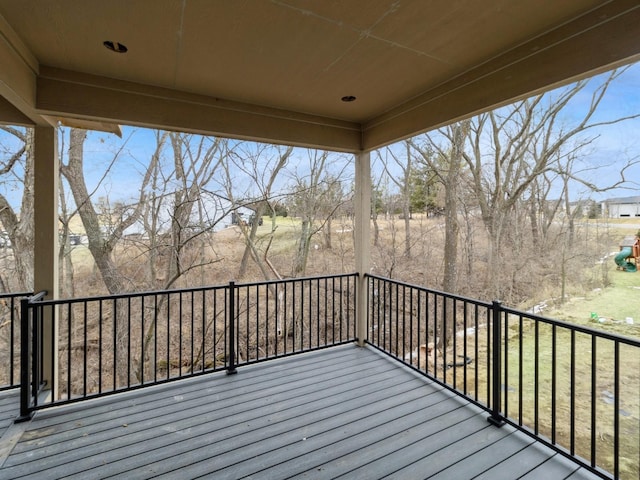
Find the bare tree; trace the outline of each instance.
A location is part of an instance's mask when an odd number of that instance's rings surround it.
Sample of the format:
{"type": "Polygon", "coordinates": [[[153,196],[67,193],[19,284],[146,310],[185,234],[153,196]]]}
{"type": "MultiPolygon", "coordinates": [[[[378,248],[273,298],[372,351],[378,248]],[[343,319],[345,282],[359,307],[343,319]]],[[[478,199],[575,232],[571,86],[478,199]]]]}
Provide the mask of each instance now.
{"type": "Polygon", "coordinates": [[[428,171],[433,172],[443,186],[445,194],[445,227],[444,260],[445,264],[442,289],[449,292],[457,292],[458,270],[459,213],[458,202],[461,173],[465,144],[471,121],[466,120],[448,126],[439,130],[439,138],[433,135],[425,136],[425,140],[421,145],[416,138],[408,140],[408,144],[420,155],[420,160],[428,167],[428,171]],[[438,138],[444,139],[444,145],[439,142],[438,138]]]}
{"type": "Polygon", "coordinates": [[[241,279],[246,273],[250,256],[258,264],[264,275],[267,271],[259,254],[257,242],[257,232],[263,216],[269,211],[272,217],[271,239],[276,228],[275,219],[275,209],[272,203],[272,199],[274,187],[290,159],[293,152],[293,147],[281,147],[263,144],[243,144],[238,148],[234,149],[227,166],[242,173],[250,182],[250,190],[241,195],[242,201],[238,201],[233,183],[231,169],[227,169],[227,177],[226,188],[228,197],[236,203],[249,204],[253,211],[253,220],[247,225],[241,223],[240,227],[245,241],[245,249],[239,267],[238,275],[241,279]]]}
{"type": "Polygon", "coordinates": [[[392,146],[383,148],[384,155],[378,150],[378,155],[390,180],[396,185],[400,192],[402,215],[405,233],[404,256],[411,257],[411,190],[412,184],[411,180],[414,172],[413,158],[411,152],[411,144],[409,139],[403,143],[402,154],[392,146]]]}
{"type": "Polygon", "coordinates": [[[204,210],[197,208],[201,205],[202,193],[226,157],[223,152],[223,140],[213,137],[195,136],[188,134],[172,132],[169,135],[173,152],[173,164],[176,188],[173,194],[173,205],[170,213],[171,221],[171,252],[165,289],[172,285],[188,270],[207,261],[202,258],[195,264],[185,256],[185,252],[195,238],[202,235],[216,221],[215,217],[207,226],[202,224],[204,210]],[[194,209],[201,215],[194,220],[194,209]]]}
{"type": "MultiPolygon", "coordinates": [[[[142,219],[146,238],[143,244],[148,244],[149,280],[156,288],[169,289],[182,279],[193,280],[187,274],[200,270],[202,284],[208,279],[204,275],[204,268],[220,260],[216,257],[208,255],[206,239],[219,221],[230,212],[230,208],[224,209],[218,204],[219,196],[209,191],[208,187],[214,177],[228,163],[226,141],[222,139],[170,132],[156,132],[156,148],[149,172],[148,198],[142,219]],[[171,159],[166,165],[159,161],[166,139],[170,139],[171,159]]],[[[162,296],[153,304],[153,312],[146,326],[145,334],[140,346],[140,359],[135,373],[138,380],[142,378],[149,351],[155,343],[153,339],[158,333],[157,329],[158,323],[167,313],[165,309],[167,297],[162,296]]],[[[195,364],[206,353],[201,349],[194,354],[195,364]]],[[[205,322],[205,329],[213,329],[213,318],[205,322]]]]}
{"type": "Polygon", "coordinates": [[[546,172],[560,169],[558,162],[565,161],[571,152],[577,152],[592,141],[584,134],[595,127],[617,123],[637,115],[602,121],[595,120],[594,116],[611,83],[620,75],[621,71],[614,71],[607,76],[591,91],[589,103],[579,118],[569,126],[562,126],[562,115],[566,106],[579,94],[586,94],[586,88],[592,81],[584,80],[558,91],[539,95],[492,112],[480,115],[472,119],[464,156],[466,167],[471,175],[473,188],[489,238],[489,252],[487,262],[488,295],[498,298],[506,294],[510,284],[500,273],[511,271],[509,264],[514,257],[506,254],[503,247],[505,240],[517,225],[516,214],[519,206],[530,192],[532,183],[546,172]]]}
{"type": "Polygon", "coordinates": [[[294,186],[290,198],[291,210],[302,220],[292,270],[293,277],[303,275],[306,271],[312,236],[322,230],[346,200],[343,193],[341,180],[344,176],[345,163],[340,172],[332,174],[329,167],[337,158],[332,158],[330,153],[325,151],[308,150],[308,174],[303,176],[294,173],[294,186]]]}
{"type": "Polygon", "coordinates": [[[34,260],[33,245],[33,214],[34,210],[33,197],[34,180],[33,173],[34,160],[33,155],[33,129],[5,126],[0,126],[0,130],[8,134],[16,141],[17,147],[8,149],[7,155],[0,160],[0,177],[5,176],[11,177],[9,181],[18,183],[22,189],[22,193],[19,210],[15,210],[10,201],[5,195],[0,195],[0,222],[4,230],[3,236],[4,248],[8,248],[10,243],[13,264],[15,269],[9,277],[3,279],[3,283],[10,288],[27,291],[33,288],[33,264],[34,260]]]}
{"type": "MultiPolygon", "coordinates": [[[[434,172],[439,181],[443,185],[445,194],[445,229],[444,252],[444,272],[442,290],[449,292],[457,292],[458,274],[458,262],[459,222],[458,201],[460,180],[464,149],[470,122],[466,120],[439,130],[439,136],[431,135],[425,136],[425,140],[421,145],[414,139],[408,140],[408,144],[420,155],[420,160],[428,167],[427,171],[434,172]],[[444,142],[440,142],[435,139],[443,138],[444,142]]],[[[454,337],[457,326],[452,322],[448,322],[446,331],[439,332],[443,345],[448,345],[454,337]]],[[[445,308],[449,310],[455,308],[453,302],[446,301],[445,308]]]]}
{"type": "MultiPolygon", "coordinates": [[[[135,285],[129,285],[125,278],[120,274],[113,257],[113,253],[117,243],[122,237],[124,231],[139,219],[146,197],[146,186],[149,180],[149,169],[143,180],[139,198],[135,205],[128,209],[108,231],[102,228],[99,214],[92,199],[93,193],[88,190],[85,179],[84,170],[84,145],[87,135],[86,130],[76,129],[69,129],[69,141],[68,160],[66,164],[61,161],[61,171],[68,183],[85,230],[88,240],[88,247],[109,293],[113,294],[124,292],[126,288],[135,288],[135,285]]],[[[114,156],[110,164],[109,169],[115,163],[122,148],[114,156]]]]}
{"type": "MultiPolygon", "coordinates": [[[[87,137],[87,131],[78,129],[69,129],[69,148],[66,165],[61,161],[61,171],[68,183],[88,238],[88,246],[97,268],[109,293],[114,294],[121,293],[128,289],[135,288],[119,270],[114,258],[114,250],[124,231],[139,219],[146,197],[146,189],[150,176],[150,172],[153,167],[153,157],[150,165],[143,179],[138,202],[132,208],[127,208],[111,226],[108,230],[104,229],[92,198],[93,192],[88,191],[84,171],[84,143],[87,137]]],[[[124,309],[119,309],[116,316],[113,320],[116,334],[116,350],[114,354],[121,358],[128,354],[126,318],[126,313],[124,309]]],[[[127,365],[123,362],[117,362],[118,384],[125,384],[129,382],[127,365]]],[[[122,146],[111,160],[107,173],[114,164],[122,150],[122,146]]]]}
{"type": "MultiPolygon", "coordinates": [[[[61,226],[61,237],[59,245],[59,265],[61,265],[61,281],[60,283],[62,296],[71,298],[75,295],[74,276],[74,270],[71,252],[71,228],[70,223],[78,210],[70,211],[72,207],[68,205],[65,189],[59,187],[59,222],[61,226]]],[[[62,153],[64,150],[64,137],[60,134],[61,140],[59,145],[60,151],[60,158],[62,158],[62,153]]],[[[59,172],[60,177],[62,172],[59,172]]],[[[62,185],[62,180],[59,184],[62,185]]]]}

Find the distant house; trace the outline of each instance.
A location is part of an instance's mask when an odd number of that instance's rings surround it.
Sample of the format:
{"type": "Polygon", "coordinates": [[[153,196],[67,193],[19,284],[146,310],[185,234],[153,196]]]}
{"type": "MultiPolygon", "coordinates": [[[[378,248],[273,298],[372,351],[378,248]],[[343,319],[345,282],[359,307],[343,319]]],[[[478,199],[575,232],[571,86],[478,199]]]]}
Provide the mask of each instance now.
{"type": "Polygon", "coordinates": [[[602,212],[604,217],[615,218],[619,218],[640,217],[640,196],[633,196],[631,197],[611,198],[602,202],[602,212]]]}

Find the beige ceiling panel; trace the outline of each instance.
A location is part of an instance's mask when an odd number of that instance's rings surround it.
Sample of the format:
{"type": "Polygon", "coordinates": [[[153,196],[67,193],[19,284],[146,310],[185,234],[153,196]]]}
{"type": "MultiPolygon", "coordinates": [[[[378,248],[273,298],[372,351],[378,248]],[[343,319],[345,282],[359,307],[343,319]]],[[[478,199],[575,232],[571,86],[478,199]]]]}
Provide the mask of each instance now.
{"type": "Polygon", "coordinates": [[[575,17],[575,12],[587,12],[603,3],[599,0],[570,0],[559,2],[555,0],[540,0],[535,2],[513,1],[491,2],[479,2],[475,0],[457,1],[438,0],[430,2],[429,8],[424,8],[424,2],[404,3],[395,16],[380,23],[372,32],[377,36],[385,38],[439,59],[453,66],[470,68],[503,53],[505,44],[516,46],[548,31],[575,17]]]}
{"type": "Polygon", "coordinates": [[[559,29],[518,47],[472,71],[466,73],[383,115],[366,125],[363,130],[363,148],[369,149],[437,127],[545,90],[640,59],[640,6],[636,5],[628,9],[621,1],[617,5],[611,4],[565,25],[559,29]]]}
{"type": "Polygon", "coordinates": [[[422,93],[432,78],[445,78],[451,74],[451,68],[428,57],[418,55],[413,51],[374,39],[366,38],[354,45],[348,56],[332,66],[331,74],[334,79],[333,89],[331,98],[325,98],[326,102],[339,99],[344,95],[352,95],[357,98],[349,108],[353,108],[354,120],[364,123],[380,113],[392,108],[403,101],[422,93]],[[351,68],[357,60],[358,68],[351,68]],[[375,48],[369,44],[376,43],[375,48]],[[422,79],[417,81],[408,79],[422,79]]]}
{"type": "MultiPolygon", "coordinates": [[[[298,15],[293,18],[315,17],[328,23],[332,23],[352,30],[361,33],[369,30],[384,18],[394,14],[401,5],[403,9],[407,5],[418,2],[425,6],[430,2],[423,0],[405,0],[401,1],[395,0],[367,0],[365,4],[357,1],[333,0],[272,0],[272,4],[276,5],[280,8],[295,11],[298,15]]],[[[252,0],[256,2],[261,0],[252,0]]]]}
{"type": "Polygon", "coordinates": [[[13,28],[19,32],[22,39],[41,64],[77,71],[109,76],[131,81],[146,82],[151,79],[153,84],[171,87],[174,81],[176,65],[175,56],[179,35],[181,12],[181,2],[169,0],[112,0],[101,2],[81,0],[45,1],[22,0],[18,2],[1,2],[0,11],[10,17],[13,28]],[[124,43],[129,49],[126,54],[118,54],[108,50],[103,45],[104,40],[124,43]]]}
{"type": "MultiPolygon", "coordinates": [[[[209,11],[207,16],[188,8],[185,13],[185,28],[182,51],[180,55],[179,86],[189,91],[204,91],[209,95],[262,105],[272,106],[306,113],[310,111],[320,115],[340,114],[326,102],[340,86],[331,69],[334,63],[341,59],[359,39],[354,30],[312,15],[305,15],[293,8],[286,8],[272,2],[233,2],[233,8],[209,11]],[[202,65],[196,70],[190,67],[195,64],[202,65]]],[[[341,94],[333,103],[338,107],[341,94]]]]}

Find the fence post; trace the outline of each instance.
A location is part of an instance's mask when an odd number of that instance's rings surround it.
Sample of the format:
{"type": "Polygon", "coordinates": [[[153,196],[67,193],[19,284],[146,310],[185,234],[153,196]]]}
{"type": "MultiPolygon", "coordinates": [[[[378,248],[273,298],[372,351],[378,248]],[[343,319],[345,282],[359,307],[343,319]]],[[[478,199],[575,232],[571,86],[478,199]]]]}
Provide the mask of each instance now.
{"type": "Polygon", "coordinates": [[[492,342],[491,346],[492,350],[492,396],[491,415],[488,419],[489,422],[498,427],[502,426],[506,423],[501,413],[502,368],[501,353],[501,336],[502,332],[501,317],[502,309],[500,301],[493,301],[492,316],[492,342]]]}
{"type": "Polygon", "coordinates": [[[229,285],[228,316],[229,320],[229,364],[227,370],[227,374],[233,374],[237,373],[236,366],[236,355],[235,348],[236,344],[235,331],[235,320],[236,316],[235,307],[235,283],[230,280],[229,285]]]}
{"type": "Polygon", "coordinates": [[[20,344],[20,415],[15,419],[15,423],[18,423],[30,420],[33,415],[29,408],[29,395],[31,387],[31,383],[29,380],[30,367],[29,362],[30,355],[29,328],[29,298],[26,297],[21,300],[21,320],[20,329],[21,333],[20,344]]]}

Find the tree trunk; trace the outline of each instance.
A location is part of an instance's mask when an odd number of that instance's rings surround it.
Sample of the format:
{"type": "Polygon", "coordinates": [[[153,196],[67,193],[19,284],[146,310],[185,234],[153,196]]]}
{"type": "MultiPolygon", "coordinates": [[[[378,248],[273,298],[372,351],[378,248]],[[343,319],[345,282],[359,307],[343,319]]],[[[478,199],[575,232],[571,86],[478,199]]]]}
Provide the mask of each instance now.
{"type": "Polygon", "coordinates": [[[323,229],[325,242],[324,243],[324,248],[328,250],[332,249],[332,232],[331,234],[332,226],[332,217],[328,217],[326,221],[325,225],[323,229]]]}
{"type": "Polygon", "coordinates": [[[311,222],[307,219],[303,219],[301,226],[301,231],[298,243],[298,246],[294,263],[293,274],[295,277],[305,274],[307,264],[310,245],[311,222]]]}
{"type": "Polygon", "coordinates": [[[10,273],[15,283],[11,282],[9,288],[21,291],[30,291],[33,287],[33,276],[34,262],[33,239],[34,234],[33,215],[34,210],[33,199],[34,178],[33,174],[34,156],[33,144],[34,140],[33,129],[20,130],[10,127],[3,127],[3,129],[23,142],[23,147],[10,159],[2,173],[7,173],[20,158],[24,157],[23,193],[19,217],[14,211],[4,196],[0,196],[0,221],[6,230],[13,252],[15,271],[10,273]]]}
{"type": "Polygon", "coordinates": [[[458,189],[460,173],[463,156],[464,145],[469,128],[469,121],[464,121],[452,126],[452,145],[448,163],[448,170],[445,177],[445,245],[444,249],[445,265],[443,283],[443,289],[447,292],[457,292],[458,270],[458,247],[459,231],[458,208],[458,189]]]}
{"type": "MultiPolygon", "coordinates": [[[[86,131],[77,129],[71,129],[68,158],[68,165],[60,167],[70,187],[89,242],[89,249],[106,287],[110,295],[124,292],[124,281],[112,257],[115,242],[101,232],[99,217],[93,205],[84,180],[83,165],[83,145],[86,138],[86,131]]],[[[120,359],[127,358],[128,351],[127,338],[127,313],[124,308],[119,308],[112,319],[116,345],[114,357],[120,359]]],[[[130,381],[128,374],[129,368],[123,360],[116,363],[117,385],[127,385],[130,381]]]]}

